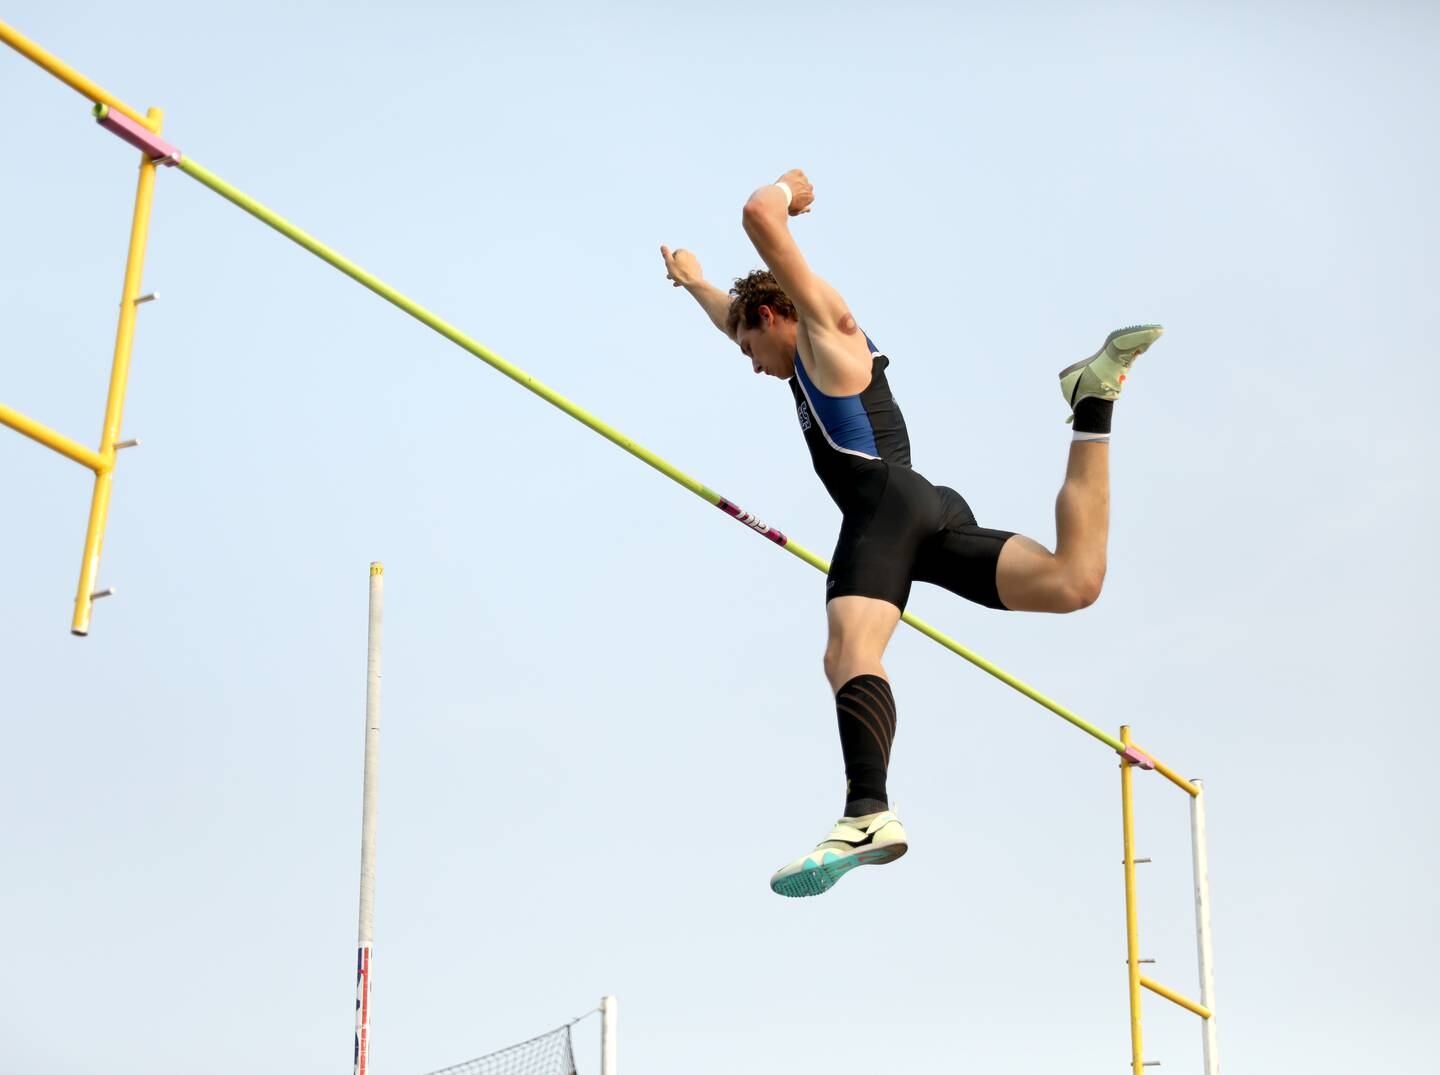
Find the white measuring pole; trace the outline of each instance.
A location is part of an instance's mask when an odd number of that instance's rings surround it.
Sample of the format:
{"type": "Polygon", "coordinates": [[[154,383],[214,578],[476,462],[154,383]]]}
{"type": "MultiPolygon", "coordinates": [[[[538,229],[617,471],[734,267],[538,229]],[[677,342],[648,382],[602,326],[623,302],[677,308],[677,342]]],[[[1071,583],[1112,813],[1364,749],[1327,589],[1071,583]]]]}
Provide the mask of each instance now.
{"type": "Polygon", "coordinates": [[[357,962],[354,1061],[354,1075],[368,1075],[370,1038],[371,955],[373,940],[376,822],[378,799],[378,762],[380,707],[381,649],[383,614],[383,563],[373,561],[370,566],[369,611],[365,721],[366,731],[364,757],[361,858],[357,962]]]}
{"type": "Polygon", "coordinates": [[[1208,868],[1208,857],[1203,780],[1192,780],[1201,791],[1191,798],[1192,841],[1198,957],[1200,984],[1200,1003],[1211,1012],[1211,1017],[1202,1020],[1202,1034],[1205,1075],[1218,1075],[1219,1069],[1218,1036],[1217,1032],[1208,868]]]}
{"type": "Polygon", "coordinates": [[[604,996],[601,1002],[602,1027],[601,1034],[601,1075],[618,1075],[618,1002],[615,996],[604,996]]]}

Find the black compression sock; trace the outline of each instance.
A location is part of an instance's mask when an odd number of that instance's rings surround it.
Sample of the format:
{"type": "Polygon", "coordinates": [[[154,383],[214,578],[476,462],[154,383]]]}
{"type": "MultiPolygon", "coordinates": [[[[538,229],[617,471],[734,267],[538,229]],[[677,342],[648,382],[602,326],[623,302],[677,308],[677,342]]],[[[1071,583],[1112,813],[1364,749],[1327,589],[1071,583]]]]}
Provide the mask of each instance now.
{"type": "Polygon", "coordinates": [[[861,816],[888,808],[886,781],[889,757],[896,730],[896,708],[890,685],[883,677],[867,674],[850,679],[836,694],[837,716],[847,779],[846,817],[861,816]]]}
{"type": "Polygon", "coordinates": [[[1093,435],[1089,439],[1097,439],[1102,435],[1108,437],[1111,431],[1111,421],[1114,401],[1091,396],[1080,400],[1074,409],[1073,431],[1077,434],[1086,434],[1093,435]]]}

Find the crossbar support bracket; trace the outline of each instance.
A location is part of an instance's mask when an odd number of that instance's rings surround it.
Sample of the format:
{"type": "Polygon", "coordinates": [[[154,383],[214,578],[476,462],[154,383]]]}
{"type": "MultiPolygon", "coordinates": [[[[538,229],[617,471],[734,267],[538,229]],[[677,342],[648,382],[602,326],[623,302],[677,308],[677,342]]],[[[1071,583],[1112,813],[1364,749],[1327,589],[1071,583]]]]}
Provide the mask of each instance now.
{"type": "Polygon", "coordinates": [[[99,125],[148,155],[152,163],[173,167],[183,158],[181,152],[153,131],[103,104],[95,104],[93,112],[99,125]]]}
{"type": "Polygon", "coordinates": [[[1144,770],[1153,771],[1156,767],[1155,761],[1143,752],[1131,745],[1126,745],[1124,749],[1117,752],[1123,759],[1144,770]]]}

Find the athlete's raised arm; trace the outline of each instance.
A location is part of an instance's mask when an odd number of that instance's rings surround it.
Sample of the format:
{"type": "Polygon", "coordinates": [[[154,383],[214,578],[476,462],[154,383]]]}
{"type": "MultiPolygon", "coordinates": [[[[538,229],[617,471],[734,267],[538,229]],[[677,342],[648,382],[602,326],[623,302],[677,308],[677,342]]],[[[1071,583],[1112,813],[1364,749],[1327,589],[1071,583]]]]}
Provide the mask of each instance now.
{"type": "Polygon", "coordinates": [[[862,390],[870,376],[870,354],[866,341],[840,292],[811,270],[789,229],[788,218],[809,212],[814,199],[813,187],[801,169],[792,169],[775,182],[754,192],[746,202],[742,215],[744,230],[764,262],[799,313],[802,354],[817,367],[810,372],[836,385],[859,385],[852,390],[862,390]]]}
{"type": "Polygon", "coordinates": [[[726,322],[733,297],[706,281],[696,256],[688,250],[678,249],[673,252],[663,244],[660,249],[665,264],[667,276],[673,283],[673,287],[683,287],[695,298],[716,328],[733,341],[734,337],[726,322]]]}

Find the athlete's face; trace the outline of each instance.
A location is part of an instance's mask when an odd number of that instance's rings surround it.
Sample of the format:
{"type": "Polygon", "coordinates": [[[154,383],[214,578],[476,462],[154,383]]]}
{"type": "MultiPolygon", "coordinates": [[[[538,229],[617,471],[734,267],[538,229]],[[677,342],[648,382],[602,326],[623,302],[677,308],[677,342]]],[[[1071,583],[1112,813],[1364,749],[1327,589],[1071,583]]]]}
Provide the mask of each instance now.
{"type": "Polygon", "coordinates": [[[794,373],[797,322],[792,319],[776,316],[769,306],[760,306],[761,324],[754,329],[741,324],[737,331],[736,342],[749,360],[754,372],[788,380],[794,373]]]}

